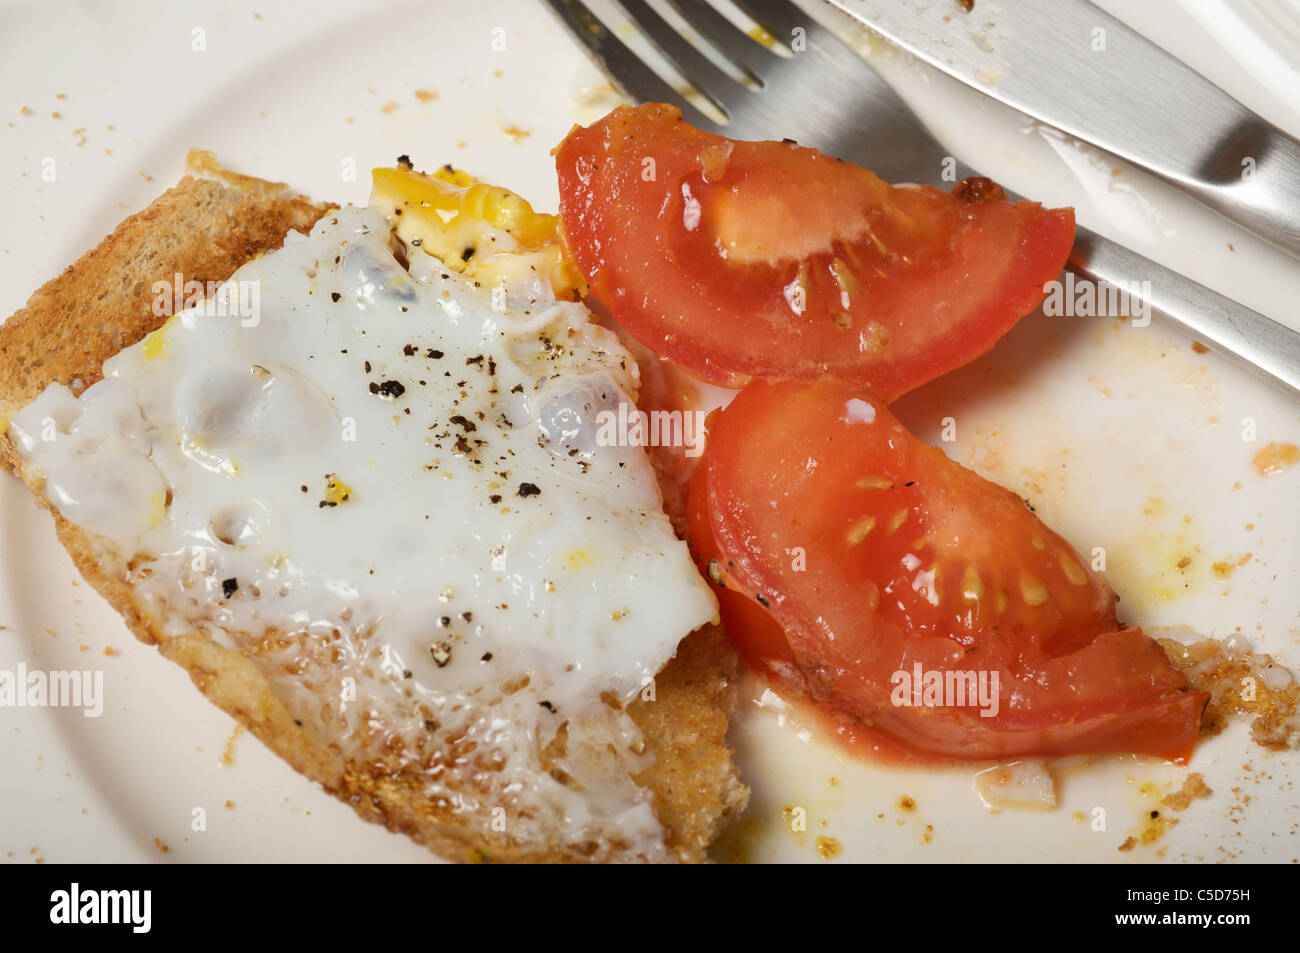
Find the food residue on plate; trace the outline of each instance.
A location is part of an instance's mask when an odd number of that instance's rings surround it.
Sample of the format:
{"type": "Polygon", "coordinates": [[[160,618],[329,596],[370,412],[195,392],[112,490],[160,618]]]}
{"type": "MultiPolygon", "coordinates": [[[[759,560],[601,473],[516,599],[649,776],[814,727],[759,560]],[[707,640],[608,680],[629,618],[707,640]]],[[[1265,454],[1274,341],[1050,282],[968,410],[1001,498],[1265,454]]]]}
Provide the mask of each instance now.
{"type": "Polygon", "coordinates": [[[1116,848],[1121,852],[1129,852],[1138,846],[1151,846],[1161,839],[1168,830],[1179,823],[1179,819],[1171,816],[1170,812],[1180,812],[1186,810],[1194,800],[1211,797],[1214,792],[1205,782],[1203,776],[1197,772],[1191,772],[1178,790],[1160,796],[1158,786],[1149,782],[1142,786],[1139,792],[1141,796],[1152,801],[1154,805],[1148,809],[1136,834],[1131,834],[1116,848]]]}
{"type": "Polygon", "coordinates": [[[1276,661],[1268,653],[1253,653],[1250,645],[1239,633],[1224,640],[1204,639],[1186,644],[1168,637],[1159,640],[1172,662],[1186,673],[1194,689],[1211,693],[1202,722],[1202,737],[1210,737],[1222,731],[1233,714],[1253,716],[1250,729],[1252,739],[1262,747],[1278,750],[1300,748],[1300,687],[1291,671],[1276,661]]]}
{"type": "Polygon", "coordinates": [[[234,763],[234,748],[244,729],[242,725],[237,724],[234,728],[224,747],[220,762],[223,766],[232,766],[234,763]]]}
{"type": "Polygon", "coordinates": [[[839,856],[842,852],[842,847],[840,843],[836,838],[825,836],[818,836],[816,843],[816,851],[821,858],[825,860],[829,860],[839,856]]]}
{"type": "Polygon", "coordinates": [[[1252,461],[1257,472],[1262,476],[1270,476],[1282,472],[1300,460],[1300,448],[1291,443],[1277,442],[1271,442],[1254,454],[1252,461]]]}

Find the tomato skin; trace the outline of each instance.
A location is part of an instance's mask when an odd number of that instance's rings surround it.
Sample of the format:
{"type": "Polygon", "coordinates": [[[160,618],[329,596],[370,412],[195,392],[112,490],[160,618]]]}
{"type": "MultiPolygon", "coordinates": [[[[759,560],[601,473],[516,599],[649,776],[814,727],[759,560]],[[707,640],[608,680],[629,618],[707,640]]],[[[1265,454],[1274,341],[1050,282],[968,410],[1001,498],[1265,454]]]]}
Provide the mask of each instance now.
{"type": "Polygon", "coordinates": [[[996,186],[955,188],[951,194],[926,186],[890,186],[868,171],[791,143],[733,141],[690,128],[674,106],[619,107],[593,126],[574,129],[556,150],[562,235],[593,290],[622,324],[643,343],[706,381],[736,388],[749,379],[819,379],[830,375],[867,388],[888,401],[982,355],[1044,296],[1043,283],[1058,277],[1074,241],[1073,210],[1045,210],[1033,202],[1009,203],[996,186]]]}
{"type": "Polygon", "coordinates": [[[1117,624],[1114,594],[1065,541],[1046,527],[1014,496],[912,438],[880,402],[857,398],[853,389],[834,382],[768,384],[755,381],[711,421],[709,443],[688,502],[688,534],[696,559],[718,593],[724,624],[746,659],[784,686],[841,715],[873,726],[913,752],[962,760],[1123,750],[1184,761],[1193,751],[1207,695],[1190,691],[1185,677],[1142,630],[1117,624]],[[973,705],[921,706],[894,703],[893,677],[919,664],[925,672],[981,671],[998,676],[998,712],[987,718],[973,705]]]}

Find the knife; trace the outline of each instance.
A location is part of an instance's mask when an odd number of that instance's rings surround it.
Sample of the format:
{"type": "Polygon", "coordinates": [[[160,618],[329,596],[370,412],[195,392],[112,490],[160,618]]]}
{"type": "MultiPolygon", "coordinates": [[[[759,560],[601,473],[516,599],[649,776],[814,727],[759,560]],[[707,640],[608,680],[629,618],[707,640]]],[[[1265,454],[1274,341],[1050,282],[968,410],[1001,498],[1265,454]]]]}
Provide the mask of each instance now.
{"type": "Polygon", "coordinates": [[[1044,123],[1128,161],[1177,186],[1214,211],[1293,254],[1300,255],[1300,142],[1256,115],[1189,67],[1086,0],[1013,0],[1005,5],[985,0],[831,0],[838,7],[901,48],[969,86],[1044,123]]]}

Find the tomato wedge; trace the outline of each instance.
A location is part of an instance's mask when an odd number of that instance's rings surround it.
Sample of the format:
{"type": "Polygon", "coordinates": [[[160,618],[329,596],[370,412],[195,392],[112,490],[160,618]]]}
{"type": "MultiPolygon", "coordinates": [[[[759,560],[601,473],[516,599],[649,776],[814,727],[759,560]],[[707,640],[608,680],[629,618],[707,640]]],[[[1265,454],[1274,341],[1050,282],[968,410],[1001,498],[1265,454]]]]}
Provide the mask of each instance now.
{"type": "Polygon", "coordinates": [[[1009,200],[987,179],[965,180],[949,193],[929,186],[891,186],[866,170],[789,142],[740,142],[703,132],[686,124],[675,106],[650,104],[618,108],[590,127],[574,129],[556,150],[562,229],[568,247],[598,297],[638,340],[709,382],[738,387],[748,378],[816,380],[830,375],[870,389],[887,402],[983,354],[1044,296],[1044,284],[1059,275],[1074,241],[1074,211],[1009,200]]]}
{"type": "Polygon", "coordinates": [[[858,723],[872,725],[912,752],[963,760],[1124,750],[1185,762],[1195,744],[1208,695],[1191,691],[1184,676],[1142,630],[1117,624],[1114,593],[1069,544],[1040,521],[1019,498],[912,437],[882,403],[841,382],[754,382],[711,421],[709,443],[691,488],[688,515],[691,549],[719,596],[725,626],[748,660],[781,683],[858,723]]]}

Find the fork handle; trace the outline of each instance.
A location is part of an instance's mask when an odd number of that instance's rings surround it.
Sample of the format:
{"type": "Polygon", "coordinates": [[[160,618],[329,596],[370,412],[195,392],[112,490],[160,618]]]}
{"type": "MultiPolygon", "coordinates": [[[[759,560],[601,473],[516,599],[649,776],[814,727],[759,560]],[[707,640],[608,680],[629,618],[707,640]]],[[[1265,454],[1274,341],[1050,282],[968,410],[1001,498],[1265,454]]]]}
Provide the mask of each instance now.
{"type": "Polygon", "coordinates": [[[1089,230],[1079,226],[1067,268],[1084,279],[1104,281],[1116,287],[1130,290],[1130,299],[1179,324],[1248,370],[1260,372],[1300,393],[1300,333],[1234,301],[1089,230]]]}

